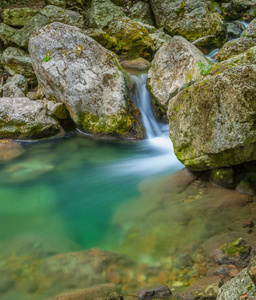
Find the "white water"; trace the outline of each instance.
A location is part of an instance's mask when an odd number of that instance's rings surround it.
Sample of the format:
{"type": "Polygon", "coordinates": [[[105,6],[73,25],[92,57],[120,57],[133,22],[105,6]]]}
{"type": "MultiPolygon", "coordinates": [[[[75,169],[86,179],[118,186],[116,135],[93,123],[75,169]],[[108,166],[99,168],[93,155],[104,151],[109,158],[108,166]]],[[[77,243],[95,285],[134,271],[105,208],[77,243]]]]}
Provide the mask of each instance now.
{"type": "Polygon", "coordinates": [[[168,126],[169,125],[158,122],[155,117],[152,106],[150,96],[148,92],[146,84],[147,78],[147,74],[143,74],[139,76],[133,76],[134,84],[134,91],[135,97],[134,101],[141,113],[142,119],[146,134],[146,139],[140,142],[139,143],[138,151],[135,154],[124,161],[119,162],[113,166],[118,174],[127,174],[140,176],[142,174],[154,174],[166,172],[173,172],[179,169],[183,166],[175,156],[172,143],[169,137],[168,126]]]}

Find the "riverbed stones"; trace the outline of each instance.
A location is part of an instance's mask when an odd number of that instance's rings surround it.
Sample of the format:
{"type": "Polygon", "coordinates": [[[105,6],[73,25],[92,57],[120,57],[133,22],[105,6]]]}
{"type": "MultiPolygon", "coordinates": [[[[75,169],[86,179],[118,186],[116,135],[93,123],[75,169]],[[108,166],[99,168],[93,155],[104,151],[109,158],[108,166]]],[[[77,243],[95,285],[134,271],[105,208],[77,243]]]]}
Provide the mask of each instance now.
{"type": "Polygon", "coordinates": [[[247,269],[245,269],[239,273],[236,277],[227,282],[221,287],[220,288],[218,292],[217,300],[221,300],[242,299],[254,299],[255,295],[256,289],[250,277],[247,272],[247,269]],[[247,294],[247,297],[241,298],[241,296],[247,294]]]}
{"type": "Polygon", "coordinates": [[[31,100],[27,98],[0,98],[0,137],[27,138],[40,138],[55,135],[60,129],[57,121],[48,115],[45,106],[37,102],[31,100]]]}
{"type": "Polygon", "coordinates": [[[221,168],[219,169],[215,169],[211,170],[211,173],[210,178],[213,183],[220,186],[227,188],[234,188],[235,186],[235,174],[233,169],[231,168],[221,168]]]}
{"type": "Polygon", "coordinates": [[[100,136],[108,135],[124,137],[139,138],[143,137],[142,127],[140,122],[133,113],[137,109],[130,103],[125,73],[112,53],[108,51],[95,41],[82,33],[78,28],[59,23],[53,23],[41,29],[31,37],[29,47],[32,61],[41,89],[48,99],[54,99],[65,104],[73,121],[85,131],[92,134],[100,136]],[[48,57],[47,61],[43,61],[46,56],[48,57]]]}
{"type": "Polygon", "coordinates": [[[256,46],[246,52],[222,63],[215,65],[212,69],[209,76],[205,77],[187,89],[182,91],[170,101],[168,112],[170,128],[170,136],[173,142],[175,153],[184,165],[193,170],[203,170],[227,167],[256,159],[256,134],[254,129],[255,123],[256,109],[254,100],[256,87],[255,81],[256,77],[255,53],[256,46]]]}
{"type": "Polygon", "coordinates": [[[169,101],[180,91],[195,82],[200,76],[201,71],[198,63],[200,62],[205,65],[210,64],[201,51],[197,49],[194,45],[181,36],[174,36],[169,42],[164,44],[157,52],[151,64],[148,75],[148,82],[147,82],[150,93],[151,93],[160,109],[164,112],[166,112],[169,101]]]}
{"type": "Polygon", "coordinates": [[[184,37],[190,41],[194,41],[203,36],[213,35],[221,41],[225,40],[225,27],[224,22],[221,16],[217,13],[211,11],[211,6],[210,2],[202,1],[198,0],[186,1],[150,0],[151,7],[153,11],[156,21],[158,27],[163,27],[172,35],[180,35],[184,37]]]}
{"type": "Polygon", "coordinates": [[[227,59],[232,56],[235,55],[239,54],[247,50],[252,47],[256,46],[256,19],[254,19],[249,25],[245,31],[243,31],[239,39],[232,40],[226,43],[220,50],[217,55],[217,57],[218,61],[222,61],[227,59]]]}
{"type": "Polygon", "coordinates": [[[60,22],[82,28],[84,27],[84,20],[82,15],[76,12],[70,10],[66,10],[60,7],[55,6],[49,5],[44,8],[36,15],[27,22],[25,26],[16,32],[12,37],[11,41],[21,47],[27,48],[28,42],[30,36],[33,32],[46,25],[53,22],[60,22]]]}
{"type": "Polygon", "coordinates": [[[4,68],[6,70],[12,75],[20,74],[24,76],[28,82],[33,83],[33,85],[36,81],[36,78],[34,70],[31,63],[31,59],[29,55],[24,51],[21,49],[12,47],[8,47],[3,53],[2,55],[2,59],[1,61],[4,68]]]}
{"type": "Polygon", "coordinates": [[[28,7],[23,7],[25,8],[15,8],[5,9],[2,14],[3,22],[8,25],[15,26],[25,26],[28,21],[34,16],[38,13],[38,10],[32,9],[28,7]]]}

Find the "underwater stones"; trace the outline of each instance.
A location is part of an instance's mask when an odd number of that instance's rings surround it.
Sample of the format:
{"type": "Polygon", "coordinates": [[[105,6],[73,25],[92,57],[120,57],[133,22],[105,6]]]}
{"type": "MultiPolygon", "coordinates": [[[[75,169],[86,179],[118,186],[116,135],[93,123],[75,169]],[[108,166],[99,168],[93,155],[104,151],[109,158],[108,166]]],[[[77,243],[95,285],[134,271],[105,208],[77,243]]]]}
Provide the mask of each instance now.
{"type": "Polygon", "coordinates": [[[175,153],[180,161],[187,167],[193,170],[200,170],[215,169],[239,164],[248,161],[255,160],[256,138],[256,134],[254,128],[254,123],[256,112],[254,97],[256,88],[255,82],[256,76],[256,66],[254,62],[255,57],[254,53],[256,48],[253,48],[245,53],[234,57],[229,60],[214,66],[208,76],[202,79],[173,98],[168,107],[168,113],[170,128],[170,136],[173,142],[175,153]]]}
{"type": "Polygon", "coordinates": [[[76,300],[80,300],[84,299],[88,300],[101,299],[120,299],[118,298],[118,294],[120,291],[120,287],[110,283],[111,284],[104,284],[95,286],[85,289],[81,290],[77,290],[72,292],[63,293],[58,296],[51,298],[47,299],[50,300],[69,300],[71,299],[76,300]]]}
{"type": "Polygon", "coordinates": [[[219,14],[211,11],[211,6],[210,2],[203,1],[199,0],[185,1],[175,0],[176,1],[160,0],[150,0],[151,7],[153,11],[156,21],[158,27],[163,27],[172,35],[180,35],[184,37],[190,41],[194,41],[203,36],[213,35],[217,38],[221,40],[225,40],[225,27],[223,19],[219,14]]]}
{"type": "Polygon", "coordinates": [[[60,130],[58,123],[52,117],[48,116],[46,109],[42,104],[38,103],[27,98],[0,98],[0,137],[29,138],[40,138],[54,135],[60,130]]]}
{"type": "MultiPolygon", "coordinates": [[[[19,156],[23,153],[23,148],[18,143],[8,139],[1,139],[0,142],[0,161],[8,161],[13,159],[19,156]]],[[[1,286],[1,283],[0,285],[1,286]]],[[[1,288],[0,289],[1,291],[1,288]]]]}
{"type": "Polygon", "coordinates": [[[230,264],[234,265],[239,268],[244,268],[248,265],[251,258],[251,257],[255,255],[255,251],[253,251],[250,245],[245,241],[241,238],[238,239],[232,243],[227,243],[223,245],[219,248],[213,251],[212,254],[213,259],[219,264],[225,264],[229,265],[230,264]]]}
{"type": "Polygon", "coordinates": [[[166,111],[169,101],[180,91],[195,82],[200,76],[200,69],[198,65],[199,60],[200,61],[207,66],[208,61],[202,53],[192,44],[184,38],[179,36],[175,36],[167,43],[160,48],[156,54],[151,64],[148,75],[148,80],[147,84],[151,93],[162,111],[166,111]]]}
{"type": "Polygon", "coordinates": [[[85,131],[98,136],[110,135],[119,137],[142,138],[143,132],[141,123],[134,114],[136,110],[129,100],[129,94],[126,81],[126,75],[113,54],[108,51],[95,41],[81,32],[78,28],[59,23],[53,23],[48,26],[42,28],[30,38],[29,50],[31,55],[31,59],[41,88],[46,97],[64,103],[73,121],[85,131]],[[49,61],[43,61],[48,52],[49,61]]]}
{"type": "Polygon", "coordinates": [[[249,25],[246,30],[242,33],[239,39],[232,40],[226,43],[219,51],[217,55],[217,57],[218,61],[222,61],[225,60],[234,55],[237,55],[247,50],[252,47],[256,46],[256,19],[254,19],[249,25]]]}
{"type": "Polygon", "coordinates": [[[9,47],[3,52],[2,57],[2,64],[5,70],[6,70],[13,76],[17,74],[23,75],[26,79],[29,82],[34,84],[36,82],[36,78],[33,67],[32,67],[30,55],[21,49],[12,47],[9,47]]]}
{"type": "Polygon", "coordinates": [[[220,288],[218,292],[217,300],[242,299],[241,296],[246,293],[247,297],[243,299],[253,299],[254,299],[255,295],[256,289],[249,275],[248,274],[246,269],[244,269],[234,278],[227,282],[221,287],[220,288]]]}
{"type": "Polygon", "coordinates": [[[38,10],[35,10],[28,7],[23,7],[25,8],[17,8],[5,9],[2,14],[3,22],[8,25],[15,26],[25,26],[28,21],[34,16],[38,13],[38,10]]]}
{"type": "Polygon", "coordinates": [[[62,8],[52,5],[48,5],[42,9],[39,13],[29,20],[24,27],[19,30],[12,36],[11,41],[21,47],[27,48],[30,35],[35,31],[40,28],[50,23],[55,22],[59,22],[75,26],[80,28],[84,28],[84,20],[82,15],[76,12],[70,10],[66,10],[62,8]]]}
{"type": "Polygon", "coordinates": [[[235,177],[234,170],[231,168],[223,168],[221,169],[215,169],[211,170],[211,173],[210,178],[213,183],[220,186],[228,188],[234,188],[235,186],[235,177]]]}

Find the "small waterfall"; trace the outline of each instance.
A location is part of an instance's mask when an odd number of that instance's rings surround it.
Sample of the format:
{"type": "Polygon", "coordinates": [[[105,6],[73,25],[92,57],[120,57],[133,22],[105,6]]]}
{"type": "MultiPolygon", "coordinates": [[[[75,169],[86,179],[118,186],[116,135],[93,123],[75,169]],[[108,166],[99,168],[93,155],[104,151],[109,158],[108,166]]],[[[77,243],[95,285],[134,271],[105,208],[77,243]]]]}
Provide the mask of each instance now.
{"type": "Polygon", "coordinates": [[[137,76],[133,76],[135,92],[135,97],[134,101],[136,104],[141,113],[142,118],[142,122],[145,128],[146,133],[146,137],[147,139],[151,139],[157,137],[163,136],[163,128],[162,130],[163,125],[158,122],[157,121],[154,115],[153,109],[151,103],[150,96],[147,89],[146,84],[147,78],[147,74],[142,74],[144,75],[137,76]]]}

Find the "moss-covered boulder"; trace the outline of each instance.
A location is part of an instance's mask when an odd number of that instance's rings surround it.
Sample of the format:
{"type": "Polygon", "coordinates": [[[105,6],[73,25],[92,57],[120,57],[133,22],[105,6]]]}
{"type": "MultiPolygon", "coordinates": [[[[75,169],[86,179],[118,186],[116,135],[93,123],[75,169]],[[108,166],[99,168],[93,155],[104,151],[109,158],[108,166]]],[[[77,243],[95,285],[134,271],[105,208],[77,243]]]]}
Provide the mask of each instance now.
{"type": "Polygon", "coordinates": [[[29,82],[33,84],[37,82],[33,67],[32,67],[30,55],[21,49],[12,47],[8,47],[3,53],[2,55],[2,59],[1,61],[4,68],[6,70],[12,75],[20,74],[24,76],[27,80],[29,82]]]}
{"type": "Polygon", "coordinates": [[[200,76],[201,70],[199,64],[208,65],[209,63],[203,54],[191,43],[181,36],[175,36],[167,43],[160,48],[156,54],[151,64],[148,75],[148,88],[156,103],[156,107],[165,115],[170,99],[172,98],[179,92],[196,81],[200,76]]]}
{"type": "Polygon", "coordinates": [[[11,39],[13,35],[14,35],[17,30],[16,29],[9,26],[3,23],[0,23],[0,41],[2,41],[2,43],[6,46],[11,45],[11,39]]]}
{"type": "Polygon", "coordinates": [[[163,28],[160,28],[151,33],[149,33],[149,35],[153,42],[152,48],[155,54],[159,49],[160,49],[162,45],[169,41],[172,37],[164,32],[163,28]]]}
{"type": "Polygon", "coordinates": [[[256,85],[256,46],[245,53],[219,64],[215,65],[212,69],[209,75],[178,94],[170,101],[168,109],[168,115],[170,127],[170,136],[173,142],[175,153],[180,161],[187,167],[194,170],[203,170],[227,167],[256,159],[256,133],[255,129],[256,119],[256,105],[255,101],[256,85]]]}
{"type": "Polygon", "coordinates": [[[242,32],[241,37],[238,39],[232,40],[228,42],[222,47],[218,53],[217,57],[218,61],[222,61],[234,55],[240,54],[241,53],[256,45],[256,19],[254,19],[249,25],[246,30],[242,32]]]}
{"type": "Polygon", "coordinates": [[[74,122],[86,132],[99,136],[103,136],[107,135],[128,138],[143,138],[143,132],[141,123],[135,115],[138,112],[129,99],[129,94],[126,82],[126,75],[113,54],[104,48],[77,28],[60,23],[53,23],[42,28],[30,38],[29,49],[32,61],[41,89],[48,99],[54,99],[65,104],[74,122]]]}
{"type": "Polygon", "coordinates": [[[155,25],[154,17],[150,6],[149,3],[148,3],[140,1],[136,3],[129,9],[128,16],[135,21],[145,23],[151,25],[155,25]]]}
{"type": "Polygon", "coordinates": [[[183,0],[177,0],[173,1],[165,0],[150,0],[150,2],[156,21],[158,27],[163,27],[172,35],[181,35],[190,41],[194,41],[204,36],[208,36],[212,35],[216,41],[221,42],[225,40],[225,27],[223,19],[218,13],[213,11],[210,1],[198,0],[193,0],[189,1],[183,0]]]}
{"type": "Polygon", "coordinates": [[[44,137],[52,136],[59,132],[60,128],[59,124],[55,119],[48,115],[46,107],[44,105],[26,98],[0,98],[0,137],[3,138],[9,137],[16,138],[36,138],[36,139],[44,137]]]}
{"type": "Polygon", "coordinates": [[[12,36],[11,41],[21,47],[27,48],[28,44],[28,41],[31,34],[38,29],[50,23],[55,22],[59,22],[67,24],[76,26],[80,28],[84,28],[84,19],[82,15],[74,11],[68,10],[63,9],[63,8],[51,5],[48,5],[42,9],[39,13],[29,20],[24,27],[19,30],[12,36]]]}
{"type": "Polygon", "coordinates": [[[28,7],[24,7],[26,8],[16,8],[8,9],[4,10],[3,15],[2,13],[3,22],[8,25],[15,26],[25,26],[28,21],[34,16],[38,13],[38,10],[32,9],[28,7]]]}

